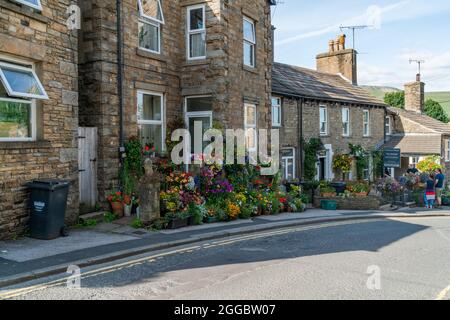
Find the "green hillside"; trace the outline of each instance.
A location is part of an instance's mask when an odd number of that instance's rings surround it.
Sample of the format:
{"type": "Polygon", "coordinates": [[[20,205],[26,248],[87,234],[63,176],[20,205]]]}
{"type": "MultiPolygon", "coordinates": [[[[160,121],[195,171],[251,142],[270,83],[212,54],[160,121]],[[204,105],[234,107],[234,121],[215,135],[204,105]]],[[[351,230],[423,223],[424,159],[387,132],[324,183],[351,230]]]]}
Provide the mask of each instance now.
{"type": "MultiPolygon", "coordinates": [[[[430,92],[426,93],[426,99],[432,99],[440,103],[449,115],[450,115],[450,92],[430,92]]],[[[392,87],[374,86],[362,86],[363,88],[367,90],[373,95],[378,98],[383,100],[386,93],[393,92],[402,91],[400,90],[392,87]]]]}

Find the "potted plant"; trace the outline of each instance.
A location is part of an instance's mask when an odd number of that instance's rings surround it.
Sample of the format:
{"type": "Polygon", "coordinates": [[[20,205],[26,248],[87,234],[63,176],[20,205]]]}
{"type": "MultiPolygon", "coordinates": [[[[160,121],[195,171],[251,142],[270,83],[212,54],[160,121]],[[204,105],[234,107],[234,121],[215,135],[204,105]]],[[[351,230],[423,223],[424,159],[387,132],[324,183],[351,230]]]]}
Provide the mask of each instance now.
{"type": "Polygon", "coordinates": [[[328,182],[324,181],[320,183],[319,187],[320,193],[322,197],[329,198],[336,197],[336,189],[331,186],[328,182]]]}
{"type": "Polygon", "coordinates": [[[362,181],[363,182],[357,182],[351,183],[347,185],[347,191],[351,194],[357,197],[366,197],[370,191],[370,184],[366,182],[362,181]]]}
{"type": "Polygon", "coordinates": [[[166,217],[168,225],[167,228],[170,229],[177,229],[182,228],[188,226],[188,220],[189,216],[190,215],[185,212],[181,212],[183,213],[175,213],[177,214],[171,213],[167,214],[166,217]]]}
{"type": "Polygon", "coordinates": [[[122,192],[118,191],[108,195],[107,199],[110,204],[112,213],[116,215],[120,218],[124,216],[124,208],[123,197],[122,192]]]}
{"type": "Polygon", "coordinates": [[[133,203],[132,202],[132,197],[127,195],[126,194],[123,198],[124,208],[124,215],[125,217],[129,217],[131,216],[133,203]]]}

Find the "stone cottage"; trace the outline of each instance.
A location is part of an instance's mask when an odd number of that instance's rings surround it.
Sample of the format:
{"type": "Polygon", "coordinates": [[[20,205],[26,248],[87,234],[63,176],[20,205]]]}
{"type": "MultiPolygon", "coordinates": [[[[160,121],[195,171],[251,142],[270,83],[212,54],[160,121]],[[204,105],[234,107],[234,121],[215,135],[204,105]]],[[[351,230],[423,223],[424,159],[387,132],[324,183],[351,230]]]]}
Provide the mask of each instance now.
{"type": "MultiPolygon", "coordinates": [[[[385,136],[384,120],[386,116],[386,105],[356,85],[356,52],[351,49],[346,49],[337,42],[332,41],[329,52],[317,56],[317,71],[279,63],[274,63],[272,78],[272,127],[279,128],[282,144],[281,158],[283,178],[287,180],[302,179],[304,164],[303,141],[307,142],[312,138],[319,138],[325,146],[325,150],[321,150],[318,155],[317,172],[316,180],[340,180],[342,176],[337,177],[332,165],[334,155],[350,153],[349,144],[359,145],[368,151],[379,149],[383,145],[385,136]]],[[[369,166],[365,172],[365,178],[369,179],[373,170],[369,166]]],[[[354,169],[347,178],[356,179],[356,170],[354,169]]]]}
{"type": "Polygon", "coordinates": [[[391,168],[391,174],[396,177],[403,175],[408,169],[410,165],[416,165],[425,158],[431,156],[439,156],[441,163],[444,167],[447,175],[450,174],[450,125],[441,122],[424,114],[425,90],[425,84],[421,80],[420,75],[418,75],[416,81],[405,85],[405,109],[392,108],[388,108],[388,113],[386,119],[387,142],[385,147],[392,148],[397,148],[401,150],[401,168],[391,168]]]}
{"type": "Polygon", "coordinates": [[[63,179],[71,182],[67,218],[71,222],[75,221],[78,211],[78,188],[77,143],[78,109],[77,30],[70,30],[66,24],[68,17],[69,1],[50,0],[34,1],[21,0],[9,1],[1,0],[0,5],[0,239],[12,237],[25,231],[29,215],[27,190],[25,184],[36,179],[63,179]]]}
{"type": "MultiPolygon", "coordinates": [[[[205,128],[213,126],[213,121],[218,121],[224,128],[268,128],[270,120],[270,105],[272,50],[271,7],[276,1],[258,0],[238,0],[234,1],[216,0],[123,0],[119,11],[114,1],[92,0],[80,0],[83,16],[82,30],[80,34],[80,126],[97,127],[99,132],[98,175],[99,201],[105,199],[106,193],[117,186],[120,156],[124,142],[133,137],[139,137],[143,143],[155,147],[158,152],[165,152],[165,138],[169,133],[166,125],[177,117],[181,117],[192,132],[194,122],[202,122],[205,128]]],[[[253,143],[253,137],[248,137],[249,142],[253,143]]]]}

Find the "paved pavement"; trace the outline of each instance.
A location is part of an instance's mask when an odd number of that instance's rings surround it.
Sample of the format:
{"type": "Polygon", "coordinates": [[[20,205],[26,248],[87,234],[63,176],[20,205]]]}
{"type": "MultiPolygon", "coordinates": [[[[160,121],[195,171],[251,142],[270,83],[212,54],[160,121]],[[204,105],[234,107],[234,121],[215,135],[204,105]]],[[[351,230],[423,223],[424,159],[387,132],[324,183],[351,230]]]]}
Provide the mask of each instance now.
{"type": "Polygon", "coordinates": [[[434,211],[427,211],[416,209],[406,209],[396,212],[383,212],[375,211],[371,212],[351,211],[326,211],[313,209],[301,214],[285,214],[274,216],[260,217],[252,220],[238,221],[226,224],[215,224],[192,227],[174,231],[154,232],[148,232],[144,230],[136,230],[121,222],[110,224],[102,224],[94,228],[78,230],[72,230],[70,237],[49,241],[42,241],[25,238],[17,241],[0,242],[0,287],[42,276],[58,273],[66,270],[68,265],[74,264],[84,267],[139,254],[207,240],[252,233],[267,230],[306,224],[313,224],[318,222],[370,217],[374,218],[379,217],[430,215],[450,215],[450,211],[446,210],[434,211]]]}
{"type": "Polygon", "coordinates": [[[43,279],[0,291],[0,298],[29,299],[236,299],[284,299],[446,299],[450,290],[450,219],[442,217],[371,219],[352,221],[331,222],[306,226],[300,226],[232,237],[227,239],[207,241],[183,247],[146,254],[99,266],[82,269],[81,289],[67,289],[65,280],[58,276],[43,279]]]}

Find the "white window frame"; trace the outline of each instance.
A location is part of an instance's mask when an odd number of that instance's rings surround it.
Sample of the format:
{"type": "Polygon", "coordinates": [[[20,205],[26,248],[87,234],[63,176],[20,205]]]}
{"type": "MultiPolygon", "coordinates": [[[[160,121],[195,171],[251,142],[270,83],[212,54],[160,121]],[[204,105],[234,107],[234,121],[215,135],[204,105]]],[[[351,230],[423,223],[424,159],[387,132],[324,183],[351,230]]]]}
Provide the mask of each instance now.
{"type": "Polygon", "coordinates": [[[33,99],[37,99],[48,100],[48,96],[44,88],[33,67],[26,67],[18,65],[0,61],[0,77],[3,84],[9,96],[19,98],[33,99]],[[19,92],[14,91],[11,87],[2,69],[3,67],[19,71],[23,71],[31,73],[35,80],[39,88],[43,95],[32,94],[19,92]]]}
{"type": "Polygon", "coordinates": [[[385,127],[386,129],[386,134],[387,136],[391,136],[392,134],[392,118],[389,116],[387,116],[386,119],[385,127]]]}
{"type": "Polygon", "coordinates": [[[165,24],[164,14],[160,0],[154,0],[158,2],[159,9],[161,13],[161,16],[162,20],[158,20],[158,19],[145,14],[143,8],[142,0],[138,0],[138,3],[140,16],[146,19],[148,19],[155,22],[156,23],[161,24],[165,24]]]}
{"type": "Polygon", "coordinates": [[[139,109],[137,104],[136,103],[137,111],[137,122],[138,126],[143,125],[161,125],[161,140],[162,152],[166,151],[165,138],[166,134],[165,115],[165,94],[156,92],[139,90],[137,92],[137,103],[139,100],[139,98],[142,94],[142,96],[147,95],[160,97],[161,101],[161,120],[144,120],[140,119],[141,115],[139,113],[139,109]]]}
{"type": "Polygon", "coordinates": [[[446,162],[450,162],[450,140],[446,140],[446,162]]]}
{"type": "Polygon", "coordinates": [[[350,135],[351,130],[350,126],[351,124],[350,113],[350,109],[348,108],[343,108],[342,111],[342,119],[343,131],[342,135],[345,137],[349,137],[350,135]],[[345,132],[345,124],[347,124],[347,132],[345,132]],[[345,117],[347,117],[347,121],[346,122],[344,121],[345,117]]]}
{"type": "Polygon", "coordinates": [[[271,99],[272,105],[272,127],[282,127],[282,99],[279,97],[272,97],[272,101],[271,99]],[[275,113],[274,114],[274,109],[278,109],[279,110],[278,115],[279,113],[279,116],[278,123],[274,117],[275,113]],[[273,104],[274,99],[275,100],[277,101],[277,104],[273,104]]]}
{"type": "Polygon", "coordinates": [[[363,110],[363,136],[366,137],[370,137],[371,133],[370,122],[370,110],[363,110]],[[367,113],[367,121],[365,120],[365,116],[367,113]],[[366,126],[367,128],[367,133],[366,130],[366,126]]]}
{"type": "Polygon", "coordinates": [[[156,54],[161,54],[161,25],[162,24],[151,21],[150,21],[146,18],[141,17],[140,19],[139,17],[139,22],[145,24],[151,25],[157,28],[158,32],[158,49],[157,51],[145,48],[140,46],[139,39],[138,40],[138,45],[139,49],[145,51],[156,54]]]}
{"type": "Polygon", "coordinates": [[[187,17],[186,22],[187,20],[186,31],[187,29],[186,36],[187,34],[186,43],[187,41],[186,45],[187,53],[186,51],[188,61],[202,60],[206,59],[206,54],[205,56],[191,57],[191,53],[190,42],[191,35],[200,34],[205,34],[205,54],[206,52],[206,6],[203,4],[198,4],[200,5],[195,5],[187,7],[187,17]],[[190,30],[191,22],[191,16],[190,14],[192,10],[194,10],[198,9],[200,8],[202,9],[203,19],[203,28],[201,29],[190,30]]]}
{"type": "Polygon", "coordinates": [[[13,0],[14,2],[22,4],[30,7],[35,9],[39,11],[42,11],[42,5],[40,0],[37,0],[37,5],[31,3],[25,0],[13,0]]]}
{"type": "Polygon", "coordinates": [[[282,157],[282,163],[284,164],[285,168],[284,176],[287,177],[288,175],[288,161],[291,160],[292,160],[293,164],[293,179],[296,179],[296,149],[294,148],[283,148],[282,151],[291,150],[293,151],[293,156],[291,157],[282,157]]]}
{"type": "Polygon", "coordinates": [[[421,161],[421,157],[417,156],[413,157],[410,157],[409,162],[410,165],[416,165],[421,161]]]}
{"type": "Polygon", "coordinates": [[[245,134],[246,146],[249,152],[252,152],[257,151],[258,147],[257,146],[258,138],[257,126],[258,120],[257,104],[245,103],[244,106],[244,126],[245,134]],[[254,108],[255,112],[255,123],[253,124],[248,123],[247,112],[248,107],[249,108],[254,108]],[[254,138],[254,148],[250,148],[248,144],[248,130],[249,130],[252,129],[255,131],[254,138]]]}
{"type": "Polygon", "coordinates": [[[0,136],[0,142],[29,142],[36,141],[37,137],[37,131],[36,110],[36,100],[26,100],[16,99],[6,98],[0,97],[0,101],[12,102],[25,104],[29,104],[30,106],[30,115],[31,137],[25,138],[1,138],[0,136]]]}
{"type": "Polygon", "coordinates": [[[249,45],[254,49],[252,50],[253,54],[252,61],[253,59],[253,64],[247,64],[245,60],[245,54],[243,54],[244,64],[246,67],[255,68],[256,66],[256,25],[255,21],[245,16],[243,18],[243,41],[244,51],[245,49],[245,45],[247,44],[249,45]],[[250,23],[253,27],[253,36],[254,40],[246,38],[244,30],[245,30],[245,22],[246,22],[250,23]]]}
{"type": "Polygon", "coordinates": [[[328,108],[325,106],[320,106],[319,109],[319,125],[320,135],[323,136],[327,136],[328,134],[329,129],[328,126],[328,108]],[[325,112],[325,121],[322,121],[321,117],[322,115],[322,110],[326,111],[325,112]],[[322,124],[325,123],[325,132],[322,132],[322,124]]]}

